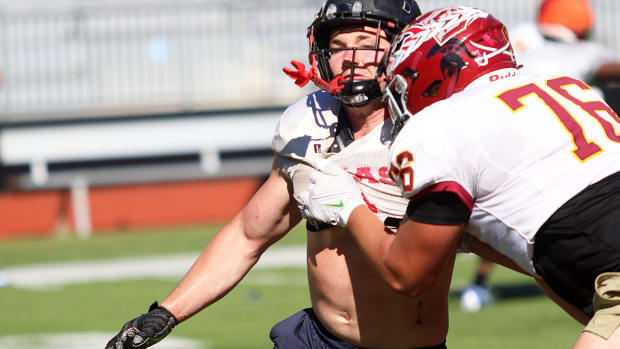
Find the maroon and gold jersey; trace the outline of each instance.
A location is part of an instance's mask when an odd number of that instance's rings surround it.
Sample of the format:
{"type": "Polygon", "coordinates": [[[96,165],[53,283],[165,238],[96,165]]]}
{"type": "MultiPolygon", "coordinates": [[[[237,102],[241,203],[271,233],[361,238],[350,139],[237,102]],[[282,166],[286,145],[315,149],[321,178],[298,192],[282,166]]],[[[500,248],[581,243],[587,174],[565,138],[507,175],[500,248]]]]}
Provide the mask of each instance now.
{"type": "Polygon", "coordinates": [[[448,191],[456,194],[472,211],[466,230],[512,259],[524,269],[535,274],[531,263],[534,236],[544,222],[563,204],[590,184],[620,170],[620,119],[585,83],[569,77],[537,78],[519,75],[515,69],[505,69],[483,76],[475,81],[463,91],[424,109],[412,117],[397,136],[391,150],[391,172],[406,197],[415,200],[431,192],[448,191]]]}

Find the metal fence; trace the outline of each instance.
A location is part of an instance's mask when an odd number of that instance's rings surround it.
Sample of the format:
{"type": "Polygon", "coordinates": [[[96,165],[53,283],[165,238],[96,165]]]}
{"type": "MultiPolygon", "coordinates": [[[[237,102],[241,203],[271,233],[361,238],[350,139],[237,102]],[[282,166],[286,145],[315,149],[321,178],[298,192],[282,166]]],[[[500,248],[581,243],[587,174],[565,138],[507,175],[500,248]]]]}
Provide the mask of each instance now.
{"type": "MultiPolygon", "coordinates": [[[[127,115],[204,110],[239,109],[250,107],[287,105],[308,91],[297,88],[282,72],[281,68],[292,59],[305,61],[307,53],[306,30],[322,0],[218,0],[159,2],[145,0],[127,3],[104,1],[74,2],[67,1],[56,6],[26,6],[22,0],[13,0],[22,4],[19,8],[0,7],[0,71],[4,76],[4,85],[0,90],[0,121],[5,123],[109,115],[127,115]]],[[[419,0],[419,5],[425,10],[457,3],[488,9],[509,26],[534,19],[538,0],[473,0],[469,1],[419,0]]],[[[598,16],[594,39],[608,45],[620,58],[620,0],[593,0],[598,16]]]]}
{"type": "Polygon", "coordinates": [[[282,74],[281,67],[292,58],[303,59],[308,46],[304,39],[306,26],[319,5],[308,1],[292,0],[280,1],[262,0],[258,1],[196,2],[181,1],[153,4],[98,6],[23,10],[0,17],[1,39],[0,68],[5,74],[5,85],[0,94],[0,114],[15,120],[55,113],[70,114],[75,112],[92,115],[115,113],[123,114],[209,109],[224,109],[286,104],[303,94],[282,74]]]}

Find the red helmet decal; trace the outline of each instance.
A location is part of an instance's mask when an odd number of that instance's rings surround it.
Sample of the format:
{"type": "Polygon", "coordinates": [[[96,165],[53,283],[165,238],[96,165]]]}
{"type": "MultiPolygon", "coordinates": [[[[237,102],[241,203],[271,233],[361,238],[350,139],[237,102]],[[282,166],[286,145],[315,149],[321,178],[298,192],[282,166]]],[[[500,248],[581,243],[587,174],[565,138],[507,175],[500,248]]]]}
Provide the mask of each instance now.
{"type": "MultiPolygon", "coordinates": [[[[458,35],[464,32],[472,23],[478,19],[485,19],[489,17],[489,14],[479,9],[462,6],[455,6],[455,7],[440,9],[433,11],[421,16],[412,24],[404,29],[400,36],[396,39],[389,59],[387,71],[388,76],[415,51],[423,44],[432,39],[440,46],[442,46],[458,35]]],[[[506,33],[505,40],[506,44],[499,48],[475,43],[470,43],[482,52],[481,56],[475,59],[479,65],[484,65],[488,64],[488,58],[500,54],[508,54],[513,60],[514,58],[506,33]]]]}
{"type": "Polygon", "coordinates": [[[455,6],[429,12],[410,23],[394,41],[391,48],[386,71],[388,85],[385,95],[395,124],[403,124],[406,119],[432,104],[447,98],[453,94],[461,91],[476,79],[488,73],[507,68],[516,68],[516,62],[505,26],[490,14],[479,9],[462,6],[455,6]]]}

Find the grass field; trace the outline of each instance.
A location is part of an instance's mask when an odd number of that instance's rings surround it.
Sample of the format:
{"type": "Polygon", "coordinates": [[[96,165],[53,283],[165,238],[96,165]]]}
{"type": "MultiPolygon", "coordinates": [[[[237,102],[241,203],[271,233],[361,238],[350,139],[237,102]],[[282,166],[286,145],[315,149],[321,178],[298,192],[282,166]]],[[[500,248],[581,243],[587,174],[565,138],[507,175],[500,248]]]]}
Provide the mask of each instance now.
{"type": "MultiPolygon", "coordinates": [[[[134,280],[130,281],[65,286],[60,288],[31,290],[11,288],[0,288],[0,349],[50,348],[54,346],[24,346],[3,344],[1,337],[9,335],[34,335],[44,333],[74,333],[103,332],[112,335],[129,318],[144,311],[154,299],[163,299],[174,286],[178,280],[134,280]]],[[[534,292],[534,282],[525,277],[498,266],[492,275],[492,285],[500,298],[496,305],[475,313],[463,313],[458,307],[458,289],[466,285],[470,279],[477,262],[475,258],[465,256],[458,259],[453,280],[453,292],[450,300],[451,324],[448,340],[448,348],[504,348],[568,348],[576,339],[580,326],[539,293],[534,292]]],[[[203,348],[271,348],[268,333],[273,324],[285,317],[309,305],[305,269],[277,268],[252,271],[241,284],[222,300],[175,329],[172,335],[199,340],[203,348]]],[[[71,237],[0,242],[0,268],[16,265],[64,261],[103,260],[112,257],[200,251],[217,230],[216,226],[161,230],[113,232],[98,234],[87,241],[71,237]]],[[[299,245],[305,242],[304,229],[295,229],[277,245],[299,245]]]]}

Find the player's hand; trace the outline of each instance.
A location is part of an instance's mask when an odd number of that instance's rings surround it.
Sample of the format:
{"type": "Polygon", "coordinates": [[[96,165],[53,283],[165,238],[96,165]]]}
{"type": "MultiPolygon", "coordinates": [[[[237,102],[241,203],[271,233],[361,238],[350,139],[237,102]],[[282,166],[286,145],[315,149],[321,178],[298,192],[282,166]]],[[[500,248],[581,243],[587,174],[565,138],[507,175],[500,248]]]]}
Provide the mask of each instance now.
{"type": "Polygon", "coordinates": [[[303,215],[307,218],[335,225],[337,224],[342,227],[346,227],[349,216],[356,207],[365,204],[359,186],[350,174],[340,167],[327,159],[322,159],[317,162],[317,171],[310,175],[309,179],[311,183],[308,188],[308,191],[304,192],[300,195],[303,206],[303,215]]]}
{"type": "Polygon", "coordinates": [[[160,306],[156,302],[151,305],[147,314],[143,314],[136,318],[126,323],[122,328],[120,332],[107,343],[105,349],[137,349],[148,348],[161,340],[171,332],[172,328],[178,324],[177,319],[167,310],[160,306]]]}

